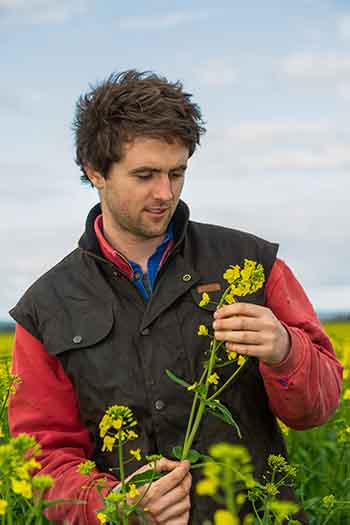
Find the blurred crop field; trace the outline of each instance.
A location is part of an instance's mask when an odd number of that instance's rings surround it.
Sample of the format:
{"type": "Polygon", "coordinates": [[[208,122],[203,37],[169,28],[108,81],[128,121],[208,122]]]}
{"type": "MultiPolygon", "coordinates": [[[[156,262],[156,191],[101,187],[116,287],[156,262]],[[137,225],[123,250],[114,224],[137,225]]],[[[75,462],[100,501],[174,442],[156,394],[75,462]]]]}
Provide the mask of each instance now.
{"type": "MultiPolygon", "coordinates": [[[[334,321],[323,324],[332,341],[337,355],[344,367],[342,393],[339,408],[330,420],[320,427],[304,431],[295,431],[281,425],[287,445],[290,463],[296,466],[298,474],[295,485],[295,489],[299,500],[309,517],[310,525],[350,525],[350,389],[349,376],[350,354],[350,322],[334,321]]],[[[10,359],[14,333],[0,333],[0,360],[10,359]]],[[[323,385],[326,390],[328,385],[323,385]]]]}
{"type": "Polygon", "coordinates": [[[6,358],[10,356],[13,344],[14,337],[14,333],[8,332],[4,332],[6,333],[0,333],[0,359],[2,359],[6,358]]]}

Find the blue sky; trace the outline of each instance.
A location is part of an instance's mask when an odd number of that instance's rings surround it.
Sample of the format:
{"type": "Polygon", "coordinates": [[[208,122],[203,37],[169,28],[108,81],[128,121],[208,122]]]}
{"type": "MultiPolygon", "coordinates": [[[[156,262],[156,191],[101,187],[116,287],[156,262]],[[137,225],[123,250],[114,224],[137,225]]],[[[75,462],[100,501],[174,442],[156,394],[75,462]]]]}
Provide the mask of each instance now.
{"type": "Polygon", "coordinates": [[[202,108],[208,131],[199,150],[191,161],[183,196],[190,205],[194,219],[243,229],[280,243],[280,255],[292,268],[308,293],[317,310],[350,311],[350,280],[348,268],[350,257],[350,124],[350,5],[349,1],[297,0],[293,2],[267,1],[168,1],[127,2],[83,0],[0,0],[0,41],[1,63],[0,103],[1,127],[0,168],[0,223],[2,292],[0,296],[0,319],[6,319],[8,310],[32,281],[74,248],[82,230],[88,208],[98,200],[94,190],[80,184],[78,169],[75,165],[71,125],[76,100],[80,94],[112,72],[132,68],[155,71],[173,80],[180,80],[202,108]]]}

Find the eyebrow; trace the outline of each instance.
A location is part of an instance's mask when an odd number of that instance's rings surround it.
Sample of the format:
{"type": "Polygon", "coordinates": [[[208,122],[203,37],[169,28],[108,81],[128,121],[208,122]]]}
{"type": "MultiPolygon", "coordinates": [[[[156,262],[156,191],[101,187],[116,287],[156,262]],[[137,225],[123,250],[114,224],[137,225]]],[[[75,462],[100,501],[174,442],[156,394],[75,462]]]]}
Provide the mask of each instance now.
{"type": "MultiPolygon", "coordinates": [[[[129,173],[131,174],[135,174],[142,173],[148,171],[152,172],[159,173],[163,170],[150,166],[144,165],[146,166],[141,166],[130,171],[129,173]]],[[[187,169],[187,164],[182,164],[180,165],[175,167],[168,171],[172,172],[178,170],[186,171],[185,170],[187,169]]]]}

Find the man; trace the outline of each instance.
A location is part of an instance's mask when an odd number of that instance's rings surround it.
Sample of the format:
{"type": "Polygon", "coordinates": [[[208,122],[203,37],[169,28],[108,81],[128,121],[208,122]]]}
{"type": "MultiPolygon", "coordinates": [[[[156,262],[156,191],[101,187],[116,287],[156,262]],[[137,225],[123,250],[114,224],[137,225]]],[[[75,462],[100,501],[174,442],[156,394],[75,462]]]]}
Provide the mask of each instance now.
{"type": "MultiPolygon", "coordinates": [[[[143,503],[149,510],[149,523],[173,525],[200,524],[212,515],[213,509],[208,499],[196,497],[192,489],[188,463],[170,460],[171,448],[183,441],[192,396],[168,379],[164,371],[168,368],[192,384],[201,374],[205,348],[196,331],[199,324],[213,325],[215,336],[238,354],[253,356],[244,371],[221,398],[237,418],[243,437],[241,441],[226,424],[209,416],[205,416],[193,447],[205,452],[211,443],[222,441],[239,442],[249,448],[257,476],[264,474],[268,454],[286,452],[274,415],[293,428],[302,429],[322,424],[336,409],[340,396],[341,367],[306,295],[285,263],[276,258],[277,246],[247,233],[190,221],[188,208],[180,199],[188,162],[204,132],[200,111],[179,83],[172,83],[153,74],[129,71],[113,76],[79,99],[75,121],[77,161],[83,173],[82,178],[97,189],[101,203],[90,211],[79,247],[35,283],[11,312],[17,323],[13,365],[22,382],[10,405],[11,433],[28,432],[41,442],[43,471],[57,480],[47,497],[86,500],[86,505],[62,505],[50,510],[51,519],[91,525],[97,523],[95,511],[101,506],[94,484],[99,477],[108,476],[107,488],[113,488],[118,482],[110,470],[116,467],[115,455],[101,450],[98,425],[106,409],[112,404],[127,405],[133,410],[141,428],[137,445],[144,454],[162,453],[158,469],[170,472],[152,486],[143,503]],[[215,313],[215,305],[198,306],[202,291],[211,291],[213,298],[220,296],[225,286],[222,275],[229,264],[241,264],[246,257],[263,264],[266,276],[265,288],[241,302],[226,306],[215,313]],[[95,459],[98,468],[89,480],[77,472],[77,465],[87,458],[95,459]]],[[[287,491],[281,497],[292,497],[287,491]]]]}

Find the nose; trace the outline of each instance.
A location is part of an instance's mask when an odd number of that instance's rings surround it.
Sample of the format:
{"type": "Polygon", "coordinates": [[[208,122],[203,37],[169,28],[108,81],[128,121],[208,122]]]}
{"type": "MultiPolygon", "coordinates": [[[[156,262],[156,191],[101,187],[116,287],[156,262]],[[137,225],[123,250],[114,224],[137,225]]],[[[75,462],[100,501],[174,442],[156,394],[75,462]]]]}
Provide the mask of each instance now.
{"type": "Polygon", "coordinates": [[[154,198],[164,202],[172,200],[173,196],[174,196],[173,192],[172,183],[170,178],[168,174],[159,174],[156,178],[153,193],[154,198]]]}

